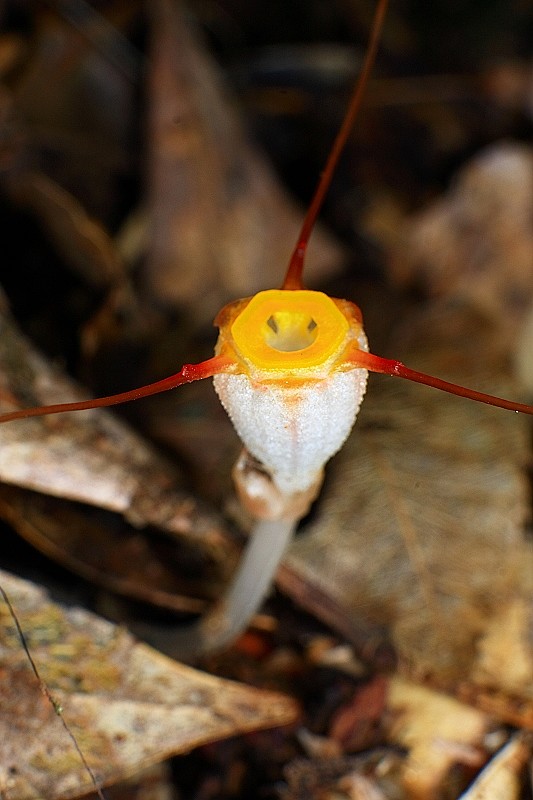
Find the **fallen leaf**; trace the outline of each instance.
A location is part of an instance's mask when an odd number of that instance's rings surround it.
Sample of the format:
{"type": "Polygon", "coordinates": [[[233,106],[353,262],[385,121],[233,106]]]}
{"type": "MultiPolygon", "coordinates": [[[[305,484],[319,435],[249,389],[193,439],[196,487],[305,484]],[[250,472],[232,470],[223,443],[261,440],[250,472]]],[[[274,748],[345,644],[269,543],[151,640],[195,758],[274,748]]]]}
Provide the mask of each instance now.
{"type": "MultiPolygon", "coordinates": [[[[372,376],[371,387],[350,440],[330,465],[325,489],[310,525],[297,537],[279,577],[279,585],[311,611],[349,633],[349,626],[357,621],[389,630],[403,675],[421,676],[516,724],[533,725],[533,681],[529,669],[532,642],[525,636],[529,617],[513,618],[514,609],[528,608],[532,597],[533,549],[524,529],[528,517],[529,489],[524,470],[528,460],[528,419],[393,379],[372,376]],[[520,655],[520,666],[500,657],[491,668],[488,655],[499,648],[520,655]]],[[[488,340],[481,346],[472,317],[463,331],[457,318],[469,319],[464,309],[423,318],[414,345],[403,354],[408,365],[504,396],[517,395],[516,387],[502,378],[501,367],[492,360],[488,340]],[[485,375],[479,362],[486,364],[485,375]]]]}
{"type": "Polygon", "coordinates": [[[0,749],[0,786],[11,800],[74,798],[95,788],[62,723],[62,716],[98,781],[105,785],[127,778],[173,754],[185,753],[201,744],[255,730],[289,724],[297,718],[297,707],[293,700],[277,693],[249,688],[184,667],[136,641],[123,630],[77,607],[67,610],[51,602],[44,590],[2,571],[0,582],[14,608],[39,674],[53,697],[55,707],[62,709],[60,717],[39,687],[6,604],[0,606],[2,633],[0,640],[0,691],[2,698],[0,749]]]}
{"type": "MultiPolygon", "coordinates": [[[[118,594],[177,612],[196,613],[204,611],[208,600],[215,600],[222,592],[228,578],[221,560],[209,555],[195,540],[182,536],[176,539],[170,538],[153,527],[139,529],[130,525],[119,516],[94,508],[6,485],[0,484],[0,516],[21,536],[43,554],[90,582],[118,594]]],[[[226,567],[235,560],[234,548],[229,543],[226,554],[226,567]]]]}
{"type": "MultiPolygon", "coordinates": [[[[173,608],[190,611],[199,606],[185,597],[180,600],[174,594],[181,583],[181,595],[191,592],[205,598],[217,593],[235,566],[238,552],[219,517],[184,489],[184,480],[177,467],[159,456],[144,440],[111,414],[100,410],[18,421],[0,426],[0,481],[7,485],[0,490],[0,513],[42,551],[89,578],[114,589],[173,608]],[[202,564],[207,570],[212,588],[205,593],[197,582],[202,579],[202,564]],[[160,540],[144,535],[142,529],[156,529],[160,540]]],[[[6,409],[79,399],[83,394],[38,356],[15,328],[6,312],[0,318],[0,405],[6,409]]]]}
{"type": "Polygon", "coordinates": [[[355,752],[369,748],[375,741],[379,741],[381,732],[380,727],[386,703],[388,688],[388,681],[384,676],[378,675],[372,680],[367,682],[356,691],[351,699],[336,710],[331,722],[329,734],[333,740],[342,744],[344,751],[355,752]]]}
{"type": "MultiPolygon", "coordinates": [[[[150,5],[153,25],[149,95],[151,100],[150,139],[150,174],[151,240],[144,276],[148,291],[157,302],[165,306],[195,303],[197,317],[210,321],[227,300],[248,295],[280,282],[284,264],[288,263],[303,216],[281,190],[265,160],[251,146],[216,68],[185,19],[181,7],[166,0],[158,0],[150,5]]],[[[341,249],[318,230],[313,236],[306,265],[307,279],[333,274],[342,260],[341,249]]]]}

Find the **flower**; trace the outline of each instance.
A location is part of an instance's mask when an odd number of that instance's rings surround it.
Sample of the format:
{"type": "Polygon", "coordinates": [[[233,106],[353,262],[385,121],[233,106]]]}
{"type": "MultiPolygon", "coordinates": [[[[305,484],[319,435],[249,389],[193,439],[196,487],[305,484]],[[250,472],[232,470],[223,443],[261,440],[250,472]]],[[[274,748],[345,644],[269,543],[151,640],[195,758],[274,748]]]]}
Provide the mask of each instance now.
{"type": "Polygon", "coordinates": [[[215,352],[236,365],[231,372],[219,372],[214,377],[214,386],[245,447],[263,466],[281,492],[287,495],[308,490],[320,480],[324,464],[340,449],[352,428],[365,392],[368,372],[365,368],[354,367],[354,352],[369,350],[358,307],[347,301],[333,299],[321,292],[305,290],[269,290],[225,306],[214,323],[221,329],[215,352]]]}

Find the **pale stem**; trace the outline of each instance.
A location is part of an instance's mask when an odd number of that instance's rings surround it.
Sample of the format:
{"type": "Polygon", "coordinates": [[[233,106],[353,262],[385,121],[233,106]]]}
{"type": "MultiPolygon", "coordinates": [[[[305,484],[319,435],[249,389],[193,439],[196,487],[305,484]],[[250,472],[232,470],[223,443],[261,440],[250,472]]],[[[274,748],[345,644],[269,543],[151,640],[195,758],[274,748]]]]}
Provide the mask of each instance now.
{"type": "MultiPolygon", "coordinates": [[[[236,572],[226,593],[216,604],[214,609],[189,626],[166,632],[154,632],[146,627],[146,639],[152,644],[180,660],[189,660],[211,651],[222,649],[233,642],[246,627],[264,599],[274,579],[277,570],[298,523],[299,518],[273,520],[257,520],[236,572]]],[[[134,627],[137,633],[141,634],[140,629],[134,627]]]]}

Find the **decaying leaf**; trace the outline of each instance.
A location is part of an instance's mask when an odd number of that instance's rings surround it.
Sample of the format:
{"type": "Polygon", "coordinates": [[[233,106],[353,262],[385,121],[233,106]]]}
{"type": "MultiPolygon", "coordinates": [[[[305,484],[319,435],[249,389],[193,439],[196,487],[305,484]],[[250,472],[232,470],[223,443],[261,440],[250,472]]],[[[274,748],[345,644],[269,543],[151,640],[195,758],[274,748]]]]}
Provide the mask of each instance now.
{"type": "MultiPolygon", "coordinates": [[[[0,582],[14,607],[30,651],[40,673],[93,772],[104,785],[121,780],[173,754],[187,752],[201,744],[249,731],[288,724],[297,717],[295,701],[276,693],[245,687],[204,674],[176,663],[144,645],[138,644],[123,630],[79,608],[66,610],[50,602],[44,591],[23,580],[1,572],[0,582]]],[[[42,692],[29,664],[6,604],[0,605],[2,632],[0,639],[0,686],[2,713],[0,717],[0,786],[3,794],[11,800],[73,798],[93,788],[89,776],[52,705],[42,692]]]]}
{"type": "MultiPolygon", "coordinates": [[[[192,504],[176,493],[175,486],[180,484],[177,471],[147,447],[140,438],[108,413],[101,414],[88,411],[83,416],[70,414],[34,420],[23,420],[14,425],[3,425],[0,430],[2,457],[0,465],[0,479],[7,483],[94,505],[119,513],[140,524],[159,522],[178,532],[191,529],[192,504]]],[[[2,334],[0,338],[1,379],[0,396],[4,410],[83,398],[71,383],[47,365],[17,332],[7,315],[0,320],[2,334]]]]}
{"type": "MultiPolygon", "coordinates": [[[[177,560],[184,558],[182,592],[198,572],[202,560],[212,566],[211,579],[215,592],[236,564],[237,552],[220,519],[184,490],[182,477],[176,467],[163,459],[138,436],[109,413],[89,412],[28,420],[0,426],[0,480],[7,485],[1,490],[0,513],[41,550],[82,574],[111,588],[185,610],[193,610],[189,602],[177,601],[173,595],[180,581],[177,560]],[[145,540],[138,529],[149,526],[158,529],[164,539],[158,543],[145,540]],[[62,499],[63,505],[53,506],[47,498],[31,497],[31,492],[62,499]],[[172,554],[171,539],[180,544],[179,554],[172,554]],[[118,514],[117,520],[103,511],[118,514]],[[81,503],[92,507],[82,510],[81,503]]],[[[71,384],[34,352],[13,326],[6,312],[0,319],[0,402],[6,410],[22,405],[35,405],[73,399],[76,393],[71,384]]]]}
{"type": "MultiPolygon", "coordinates": [[[[281,586],[320,616],[344,620],[343,631],[357,617],[388,628],[404,674],[425,676],[439,686],[452,689],[509,721],[533,725],[533,681],[529,613],[533,588],[533,547],[525,536],[529,490],[523,471],[528,459],[528,420],[397,380],[374,378],[352,437],[330,467],[325,490],[314,520],[296,541],[280,578],[281,586]],[[316,591],[327,598],[328,603],[315,603],[316,591]],[[506,660],[501,653],[515,656],[506,660]]],[[[492,360],[488,336],[482,348],[473,320],[463,308],[426,318],[419,327],[416,344],[402,354],[409,365],[505,396],[517,395],[517,389],[502,379],[498,363],[492,360]],[[493,374],[482,373],[481,361],[493,374]]]]}
{"type": "Polygon", "coordinates": [[[226,570],[222,560],[216,557],[219,548],[214,547],[214,555],[208,556],[209,547],[202,547],[194,537],[169,537],[155,528],[139,529],[130,525],[119,516],[94,508],[6,485],[0,483],[0,517],[40,552],[86,580],[111,592],[180,613],[197,613],[205,610],[208,600],[213,601],[219,597],[227,581],[227,569],[235,560],[235,548],[229,542],[224,554],[226,558],[226,570]]]}
{"type": "MultiPolygon", "coordinates": [[[[150,90],[151,106],[151,239],[149,257],[145,268],[145,279],[149,292],[160,304],[183,304],[197,300],[197,314],[210,321],[228,299],[249,295],[261,289],[278,284],[295,242],[302,216],[279,188],[266,164],[250,145],[214,66],[185,21],[180,5],[163,0],[150,4],[153,23],[150,90]]],[[[341,262],[341,250],[326,236],[318,232],[313,237],[306,266],[307,277],[311,279],[331,274],[341,262]]]]}

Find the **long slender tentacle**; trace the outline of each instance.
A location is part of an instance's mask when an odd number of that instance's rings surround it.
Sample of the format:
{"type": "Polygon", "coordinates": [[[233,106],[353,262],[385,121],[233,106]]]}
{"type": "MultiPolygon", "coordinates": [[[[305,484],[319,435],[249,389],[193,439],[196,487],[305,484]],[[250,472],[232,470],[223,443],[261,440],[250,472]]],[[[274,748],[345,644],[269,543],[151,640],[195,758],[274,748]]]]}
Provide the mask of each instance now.
{"type": "Polygon", "coordinates": [[[396,360],[387,359],[363,351],[359,351],[352,359],[353,366],[362,367],[370,371],[402,378],[438,389],[442,391],[511,411],[533,415],[533,406],[501,398],[461,386],[424,373],[413,370],[396,360]]]}
{"type": "Polygon", "coordinates": [[[305,218],[281,288],[287,290],[297,290],[303,288],[302,277],[305,257],[309,240],[325,197],[330,187],[333,175],[352,129],[363,99],[368,80],[374,63],[389,0],[379,0],[375,13],[368,46],[359,78],[354,89],[344,121],[336,137],[305,218]]]}
{"type": "Polygon", "coordinates": [[[79,411],[102,407],[110,406],[135,400],[170,390],[184,384],[210,377],[220,372],[235,372],[236,364],[230,359],[220,356],[216,356],[200,363],[184,365],[178,373],[151,384],[118,394],[89,400],[28,408],[0,415],[0,423],[32,417],[75,411],[79,411]]]}

